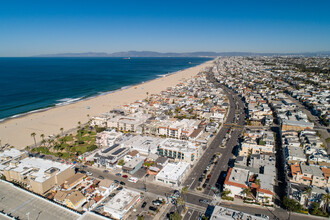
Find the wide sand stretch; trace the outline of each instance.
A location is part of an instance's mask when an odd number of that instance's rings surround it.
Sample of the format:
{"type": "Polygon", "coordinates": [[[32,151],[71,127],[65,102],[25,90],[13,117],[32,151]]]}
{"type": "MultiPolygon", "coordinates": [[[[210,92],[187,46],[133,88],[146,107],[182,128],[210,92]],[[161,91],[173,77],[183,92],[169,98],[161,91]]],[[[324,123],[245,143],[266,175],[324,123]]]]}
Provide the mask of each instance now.
{"type": "Polygon", "coordinates": [[[25,115],[25,116],[4,121],[0,123],[0,139],[2,145],[8,143],[19,149],[22,149],[35,143],[30,133],[36,133],[36,140],[37,142],[41,141],[40,135],[44,133],[45,137],[51,135],[56,135],[61,133],[60,128],[64,128],[64,131],[77,127],[79,121],[83,124],[89,121],[89,117],[96,116],[122,105],[131,103],[137,100],[141,100],[147,97],[147,92],[150,94],[157,94],[169,87],[174,86],[183,80],[188,79],[196,75],[204,68],[211,65],[212,61],[208,61],[200,65],[176,72],[173,74],[137,85],[129,88],[104,95],[63,106],[55,107],[48,110],[25,115]]]}

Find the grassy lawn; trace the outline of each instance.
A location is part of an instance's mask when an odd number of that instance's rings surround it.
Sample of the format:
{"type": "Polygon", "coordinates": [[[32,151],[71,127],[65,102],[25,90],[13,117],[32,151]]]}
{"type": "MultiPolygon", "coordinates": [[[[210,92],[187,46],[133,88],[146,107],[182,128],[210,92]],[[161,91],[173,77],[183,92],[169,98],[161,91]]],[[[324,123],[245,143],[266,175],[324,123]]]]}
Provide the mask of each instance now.
{"type": "Polygon", "coordinates": [[[86,152],[95,150],[98,147],[95,145],[96,137],[96,132],[85,129],[79,129],[76,134],[77,135],[70,135],[53,140],[55,141],[51,144],[48,144],[48,146],[41,146],[37,148],[32,149],[32,152],[37,152],[48,155],[52,155],[66,159],[72,158],[74,159],[77,154],[80,155],[86,152]]]}

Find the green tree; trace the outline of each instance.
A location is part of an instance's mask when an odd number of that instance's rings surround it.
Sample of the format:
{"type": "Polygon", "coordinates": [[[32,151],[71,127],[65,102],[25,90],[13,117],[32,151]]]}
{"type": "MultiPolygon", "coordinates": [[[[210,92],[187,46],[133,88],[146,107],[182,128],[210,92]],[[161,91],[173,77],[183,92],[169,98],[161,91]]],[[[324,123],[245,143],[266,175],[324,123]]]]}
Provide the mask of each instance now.
{"type": "Polygon", "coordinates": [[[31,132],[31,137],[33,137],[35,145],[35,149],[36,147],[36,138],[35,140],[36,133],[34,131],[32,134],[31,132]]]}
{"type": "Polygon", "coordinates": [[[170,220],[182,220],[182,216],[177,212],[173,212],[175,213],[170,214],[170,220]]]}
{"type": "Polygon", "coordinates": [[[330,193],[326,193],[328,194],[324,194],[322,197],[322,201],[324,202],[323,208],[323,212],[327,213],[327,209],[329,205],[330,201],[330,193]]]}
{"type": "Polygon", "coordinates": [[[139,216],[141,215],[136,216],[138,217],[138,220],[144,220],[145,218],[143,215],[139,216]]]}
{"type": "Polygon", "coordinates": [[[287,198],[289,197],[284,197],[283,202],[283,204],[289,212],[289,214],[290,216],[292,211],[299,212],[302,210],[302,205],[300,203],[293,199],[287,198]]]}

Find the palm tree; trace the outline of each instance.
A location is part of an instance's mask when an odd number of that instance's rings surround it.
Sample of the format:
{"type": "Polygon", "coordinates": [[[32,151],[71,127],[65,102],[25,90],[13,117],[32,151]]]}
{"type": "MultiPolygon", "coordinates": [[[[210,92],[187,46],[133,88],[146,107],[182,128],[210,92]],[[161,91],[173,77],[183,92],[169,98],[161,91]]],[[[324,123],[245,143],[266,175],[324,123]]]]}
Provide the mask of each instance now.
{"type": "Polygon", "coordinates": [[[226,197],[232,192],[228,189],[225,189],[222,193],[222,196],[226,197]]]}
{"type": "Polygon", "coordinates": [[[322,201],[324,202],[323,209],[324,213],[327,213],[328,208],[330,201],[330,193],[326,193],[328,194],[324,194],[322,197],[322,201]]]}
{"type": "Polygon", "coordinates": [[[41,142],[41,145],[44,145],[45,148],[46,139],[45,141],[44,138],[41,142]]]}
{"type": "Polygon", "coordinates": [[[252,192],[250,188],[245,188],[242,192],[245,196],[246,198],[248,195],[252,195],[252,192]]]}
{"type": "Polygon", "coordinates": [[[181,194],[186,195],[188,192],[188,188],[185,186],[184,186],[181,191],[181,194]]]}
{"type": "Polygon", "coordinates": [[[34,131],[32,134],[31,132],[31,137],[33,137],[35,144],[35,149],[36,147],[36,138],[35,140],[36,133],[34,131]]]}
{"type": "Polygon", "coordinates": [[[63,127],[61,128],[60,129],[62,137],[63,135],[64,128],[63,127]]]}
{"type": "Polygon", "coordinates": [[[310,198],[310,194],[312,190],[313,189],[309,187],[309,188],[306,189],[303,194],[306,196],[304,196],[305,198],[305,205],[304,203],[305,207],[308,207],[308,199],[310,198]]]}
{"type": "Polygon", "coordinates": [[[39,136],[43,139],[41,140],[44,140],[45,135],[43,134],[42,134],[39,136]]]}

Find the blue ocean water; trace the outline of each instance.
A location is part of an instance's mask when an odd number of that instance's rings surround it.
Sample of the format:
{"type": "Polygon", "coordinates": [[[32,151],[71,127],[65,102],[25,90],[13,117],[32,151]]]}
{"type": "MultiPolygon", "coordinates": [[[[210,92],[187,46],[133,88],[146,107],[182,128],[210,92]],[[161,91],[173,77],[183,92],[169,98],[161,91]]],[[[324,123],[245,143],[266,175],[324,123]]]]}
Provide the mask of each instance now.
{"type": "Polygon", "coordinates": [[[197,65],[211,59],[207,58],[133,58],[129,59],[117,58],[0,58],[0,119],[4,119],[10,117],[15,117],[21,114],[58,105],[62,105],[111,91],[157,78],[163,75],[197,65]]]}

